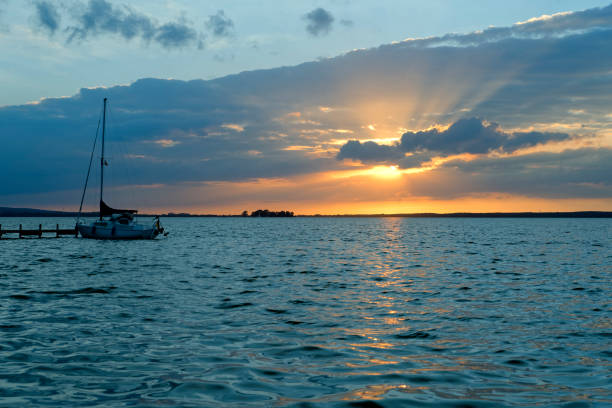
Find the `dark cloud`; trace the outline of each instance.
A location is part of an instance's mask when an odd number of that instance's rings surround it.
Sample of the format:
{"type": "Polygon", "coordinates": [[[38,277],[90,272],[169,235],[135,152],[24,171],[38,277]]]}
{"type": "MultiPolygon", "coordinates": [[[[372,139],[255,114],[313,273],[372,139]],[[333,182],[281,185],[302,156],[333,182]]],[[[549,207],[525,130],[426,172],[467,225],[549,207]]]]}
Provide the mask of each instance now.
{"type": "MultiPolygon", "coordinates": [[[[162,25],[158,28],[154,39],[165,48],[176,48],[181,47],[194,41],[197,37],[197,32],[193,29],[183,23],[167,23],[162,25]]],[[[202,43],[198,44],[201,48],[202,43]]]]}
{"type": "Polygon", "coordinates": [[[77,17],[78,25],[67,28],[70,34],[69,41],[76,39],[84,39],[88,37],[107,33],[118,34],[129,40],[137,36],[141,37],[146,40],[150,40],[154,36],[156,31],[154,22],[149,18],[125,6],[115,7],[109,2],[105,0],[90,0],[86,7],[77,17]]]}
{"type": "Polygon", "coordinates": [[[380,163],[393,162],[401,159],[405,155],[395,147],[397,146],[380,145],[374,142],[370,141],[362,143],[353,139],[342,146],[337,156],[338,159],[351,159],[358,160],[364,163],[380,163]]]}
{"type": "Polygon", "coordinates": [[[486,123],[477,118],[459,119],[443,132],[436,129],[414,132],[407,132],[402,136],[399,146],[402,151],[409,152],[422,151],[424,150],[447,155],[465,153],[481,154],[496,150],[511,152],[515,150],[549,142],[569,139],[570,135],[563,133],[522,132],[512,133],[503,132],[496,123],[486,123]]]}
{"type": "Polygon", "coordinates": [[[501,148],[503,144],[510,136],[499,131],[497,124],[485,124],[479,119],[473,118],[459,120],[451,125],[447,130],[441,131],[436,129],[414,132],[407,132],[401,137],[401,141],[398,147],[403,151],[410,152],[425,150],[450,154],[467,153],[485,153],[491,150],[501,148]]]}
{"type": "Polygon", "coordinates": [[[357,141],[350,141],[343,145],[336,158],[357,160],[366,163],[391,163],[404,167],[418,165],[429,160],[434,155],[446,156],[463,153],[484,154],[493,151],[498,151],[510,153],[519,149],[555,141],[569,140],[571,136],[565,133],[543,132],[518,132],[510,133],[502,131],[498,124],[484,122],[477,118],[459,119],[447,129],[442,131],[435,128],[422,131],[404,133],[399,142],[391,146],[378,144],[374,142],[361,143],[357,141]],[[407,152],[415,156],[404,157],[407,152]]]}
{"type": "Polygon", "coordinates": [[[326,10],[322,8],[317,8],[308,13],[304,17],[308,23],[306,27],[307,32],[314,36],[327,35],[332,28],[332,25],[334,21],[334,18],[331,13],[326,10]]]}
{"type": "Polygon", "coordinates": [[[138,12],[126,5],[115,6],[106,0],[90,0],[86,5],[80,4],[76,9],[76,25],[67,27],[68,37],[68,42],[76,40],[84,40],[90,37],[106,34],[117,34],[127,40],[139,38],[146,42],[154,41],[166,48],[178,48],[196,44],[201,47],[198,33],[184,21],[169,22],[161,25],[151,18],[138,12]]]}
{"type": "Polygon", "coordinates": [[[413,153],[403,157],[401,159],[391,162],[392,165],[397,165],[400,169],[416,168],[420,167],[425,163],[429,162],[436,154],[432,152],[420,152],[416,153],[413,153]]]}
{"type": "Polygon", "coordinates": [[[219,10],[215,15],[210,15],[208,20],[206,24],[207,29],[216,37],[227,37],[232,35],[234,24],[230,18],[226,16],[223,10],[219,10]]]}
{"type": "Polygon", "coordinates": [[[48,1],[35,1],[36,15],[36,21],[39,26],[53,34],[58,30],[60,22],[60,16],[54,4],[48,1]]]}

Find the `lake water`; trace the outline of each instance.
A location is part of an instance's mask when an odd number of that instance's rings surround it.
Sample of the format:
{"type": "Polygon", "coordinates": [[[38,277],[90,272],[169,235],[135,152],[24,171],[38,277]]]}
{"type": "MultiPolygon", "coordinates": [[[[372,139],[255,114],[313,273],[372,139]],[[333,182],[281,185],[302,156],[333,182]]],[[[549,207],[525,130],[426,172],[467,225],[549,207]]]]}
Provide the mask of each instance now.
{"type": "MultiPolygon", "coordinates": [[[[270,406],[329,407],[612,407],[612,219],[499,219],[297,218],[291,219],[179,218],[162,220],[171,235],[154,241],[112,242],[70,238],[0,240],[0,406],[97,406],[266,407],[270,406]]],[[[62,224],[68,227],[71,219],[4,219],[0,219],[3,228],[62,224]]]]}

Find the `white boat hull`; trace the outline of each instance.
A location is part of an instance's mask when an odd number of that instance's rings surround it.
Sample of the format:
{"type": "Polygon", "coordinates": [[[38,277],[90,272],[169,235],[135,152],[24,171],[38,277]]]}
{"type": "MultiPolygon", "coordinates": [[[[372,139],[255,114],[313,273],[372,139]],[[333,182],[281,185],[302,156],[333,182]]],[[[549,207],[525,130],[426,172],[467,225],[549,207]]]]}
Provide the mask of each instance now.
{"type": "Polygon", "coordinates": [[[80,233],[83,238],[117,240],[144,239],[155,239],[159,232],[158,228],[133,223],[126,225],[110,221],[97,221],[91,224],[81,224],[77,225],[78,232],[80,233]]]}

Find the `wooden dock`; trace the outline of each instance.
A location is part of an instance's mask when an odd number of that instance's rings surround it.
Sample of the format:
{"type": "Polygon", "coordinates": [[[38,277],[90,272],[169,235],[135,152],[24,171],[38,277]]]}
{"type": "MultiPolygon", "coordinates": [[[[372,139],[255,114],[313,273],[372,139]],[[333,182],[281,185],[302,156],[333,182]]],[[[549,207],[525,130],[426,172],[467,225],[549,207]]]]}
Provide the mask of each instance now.
{"type": "Polygon", "coordinates": [[[50,237],[58,238],[64,236],[71,236],[78,237],[78,231],[76,227],[69,229],[60,229],[57,223],[55,229],[43,229],[40,223],[38,229],[23,229],[22,224],[19,225],[19,229],[2,229],[2,225],[0,223],[0,239],[2,239],[4,235],[10,234],[12,235],[17,234],[19,238],[30,237],[34,237],[43,238],[43,234],[55,234],[50,237]]]}

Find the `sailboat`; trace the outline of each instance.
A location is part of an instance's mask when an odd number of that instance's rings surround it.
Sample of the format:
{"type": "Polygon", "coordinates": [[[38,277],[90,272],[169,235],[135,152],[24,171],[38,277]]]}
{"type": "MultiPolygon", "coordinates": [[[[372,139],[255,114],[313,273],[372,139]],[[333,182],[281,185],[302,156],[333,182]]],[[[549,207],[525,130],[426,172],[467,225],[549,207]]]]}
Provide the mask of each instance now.
{"type": "Polygon", "coordinates": [[[88,224],[79,220],[87,187],[88,182],[97,139],[97,134],[94,143],[94,147],[90,157],[89,166],[80,205],[76,228],[83,238],[121,240],[125,239],[154,239],[160,234],[165,233],[157,216],[150,225],[139,224],[133,219],[138,210],[126,209],[116,209],[109,206],[103,201],[104,183],[104,168],[107,164],[104,157],[104,153],[106,126],[107,97],[103,99],[101,155],[101,159],[100,163],[101,169],[99,211],[99,219],[88,224]]]}

